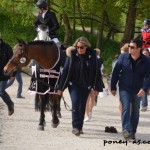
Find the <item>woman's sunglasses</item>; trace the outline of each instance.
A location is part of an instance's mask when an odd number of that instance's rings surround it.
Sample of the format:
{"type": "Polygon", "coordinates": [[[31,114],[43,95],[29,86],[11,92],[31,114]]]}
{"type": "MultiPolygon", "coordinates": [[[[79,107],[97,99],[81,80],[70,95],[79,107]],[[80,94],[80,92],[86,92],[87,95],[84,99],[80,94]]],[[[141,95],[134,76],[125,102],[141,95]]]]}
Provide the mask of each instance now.
{"type": "Polygon", "coordinates": [[[86,47],[84,46],[78,46],[75,48],[80,49],[84,49],[86,47]]]}

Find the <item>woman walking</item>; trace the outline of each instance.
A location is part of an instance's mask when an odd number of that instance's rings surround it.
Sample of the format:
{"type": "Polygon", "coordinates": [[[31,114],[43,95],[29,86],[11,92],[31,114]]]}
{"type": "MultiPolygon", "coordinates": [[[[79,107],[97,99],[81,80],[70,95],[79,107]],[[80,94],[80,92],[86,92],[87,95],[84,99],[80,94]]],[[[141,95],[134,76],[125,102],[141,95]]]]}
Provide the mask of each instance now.
{"type": "Polygon", "coordinates": [[[73,45],[73,47],[69,47],[67,50],[67,56],[62,75],[58,89],[57,94],[61,95],[64,90],[68,87],[72,103],[72,110],[73,108],[72,115],[72,126],[73,128],[72,133],[78,136],[83,133],[82,128],[83,128],[84,118],[85,109],[88,96],[92,88],[93,90],[94,95],[98,95],[99,92],[103,89],[102,85],[100,69],[99,64],[97,61],[96,51],[92,49],[90,44],[88,40],[84,37],[81,37],[77,39],[73,45]]]}

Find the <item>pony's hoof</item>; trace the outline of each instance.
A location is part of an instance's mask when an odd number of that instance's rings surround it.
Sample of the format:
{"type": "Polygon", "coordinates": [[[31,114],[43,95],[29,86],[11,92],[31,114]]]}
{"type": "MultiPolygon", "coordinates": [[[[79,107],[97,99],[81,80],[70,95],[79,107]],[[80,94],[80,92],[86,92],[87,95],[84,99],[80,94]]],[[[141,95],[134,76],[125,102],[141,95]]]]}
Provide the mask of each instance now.
{"type": "Polygon", "coordinates": [[[54,124],[53,121],[51,125],[53,128],[57,128],[57,127],[59,124],[59,122],[54,124]]]}
{"type": "Polygon", "coordinates": [[[38,130],[44,131],[44,126],[39,125],[38,128],[38,130]]]}

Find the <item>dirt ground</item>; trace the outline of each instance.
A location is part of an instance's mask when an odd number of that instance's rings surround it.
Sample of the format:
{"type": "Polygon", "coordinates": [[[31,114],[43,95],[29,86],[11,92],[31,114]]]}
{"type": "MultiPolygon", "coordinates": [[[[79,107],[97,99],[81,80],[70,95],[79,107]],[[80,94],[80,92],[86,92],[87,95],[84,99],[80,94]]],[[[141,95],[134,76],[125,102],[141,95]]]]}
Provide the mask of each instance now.
{"type": "MultiPolygon", "coordinates": [[[[138,143],[128,142],[124,141],[121,134],[121,122],[118,110],[118,98],[111,95],[109,95],[104,98],[98,98],[97,106],[94,106],[93,113],[93,119],[89,122],[85,122],[83,130],[84,134],[78,137],[72,134],[71,116],[71,112],[66,110],[64,106],[63,101],[61,102],[62,112],[61,110],[62,115],[59,126],[56,128],[51,128],[51,116],[50,112],[46,112],[46,124],[45,131],[41,131],[37,130],[39,117],[39,112],[35,112],[34,107],[34,95],[30,95],[28,91],[30,78],[23,74],[23,79],[24,83],[22,96],[25,96],[25,99],[16,99],[17,81],[7,90],[15,104],[15,113],[11,116],[7,116],[7,108],[0,98],[0,150],[101,150],[114,150],[112,149],[119,150],[129,149],[136,150],[150,150],[150,107],[147,112],[141,112],[140,117],[140,122],[138,127],[137,136],[138,143]],[[118,129],[118,133],[105,133],[104,131],[106,126],[113,126],[118,129]]],[[[70,98],[67,89],[64,93],[65,99],[71,108],[70,102],[70,98]]]]}

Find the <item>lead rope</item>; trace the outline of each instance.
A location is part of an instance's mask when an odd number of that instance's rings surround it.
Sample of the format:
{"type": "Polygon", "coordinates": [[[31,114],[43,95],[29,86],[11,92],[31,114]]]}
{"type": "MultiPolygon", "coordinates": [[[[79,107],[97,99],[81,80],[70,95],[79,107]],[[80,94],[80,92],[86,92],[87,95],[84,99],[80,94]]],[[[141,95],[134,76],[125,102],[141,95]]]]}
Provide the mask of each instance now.
{"type": "Polygon", "coordinates": [[[63,101],[64,103],[64,107],[65,105],[66,110],[74,112],[76,110],[72,110],[67,103],[64,98],[64,96],[62,96],[63,101]]]}

